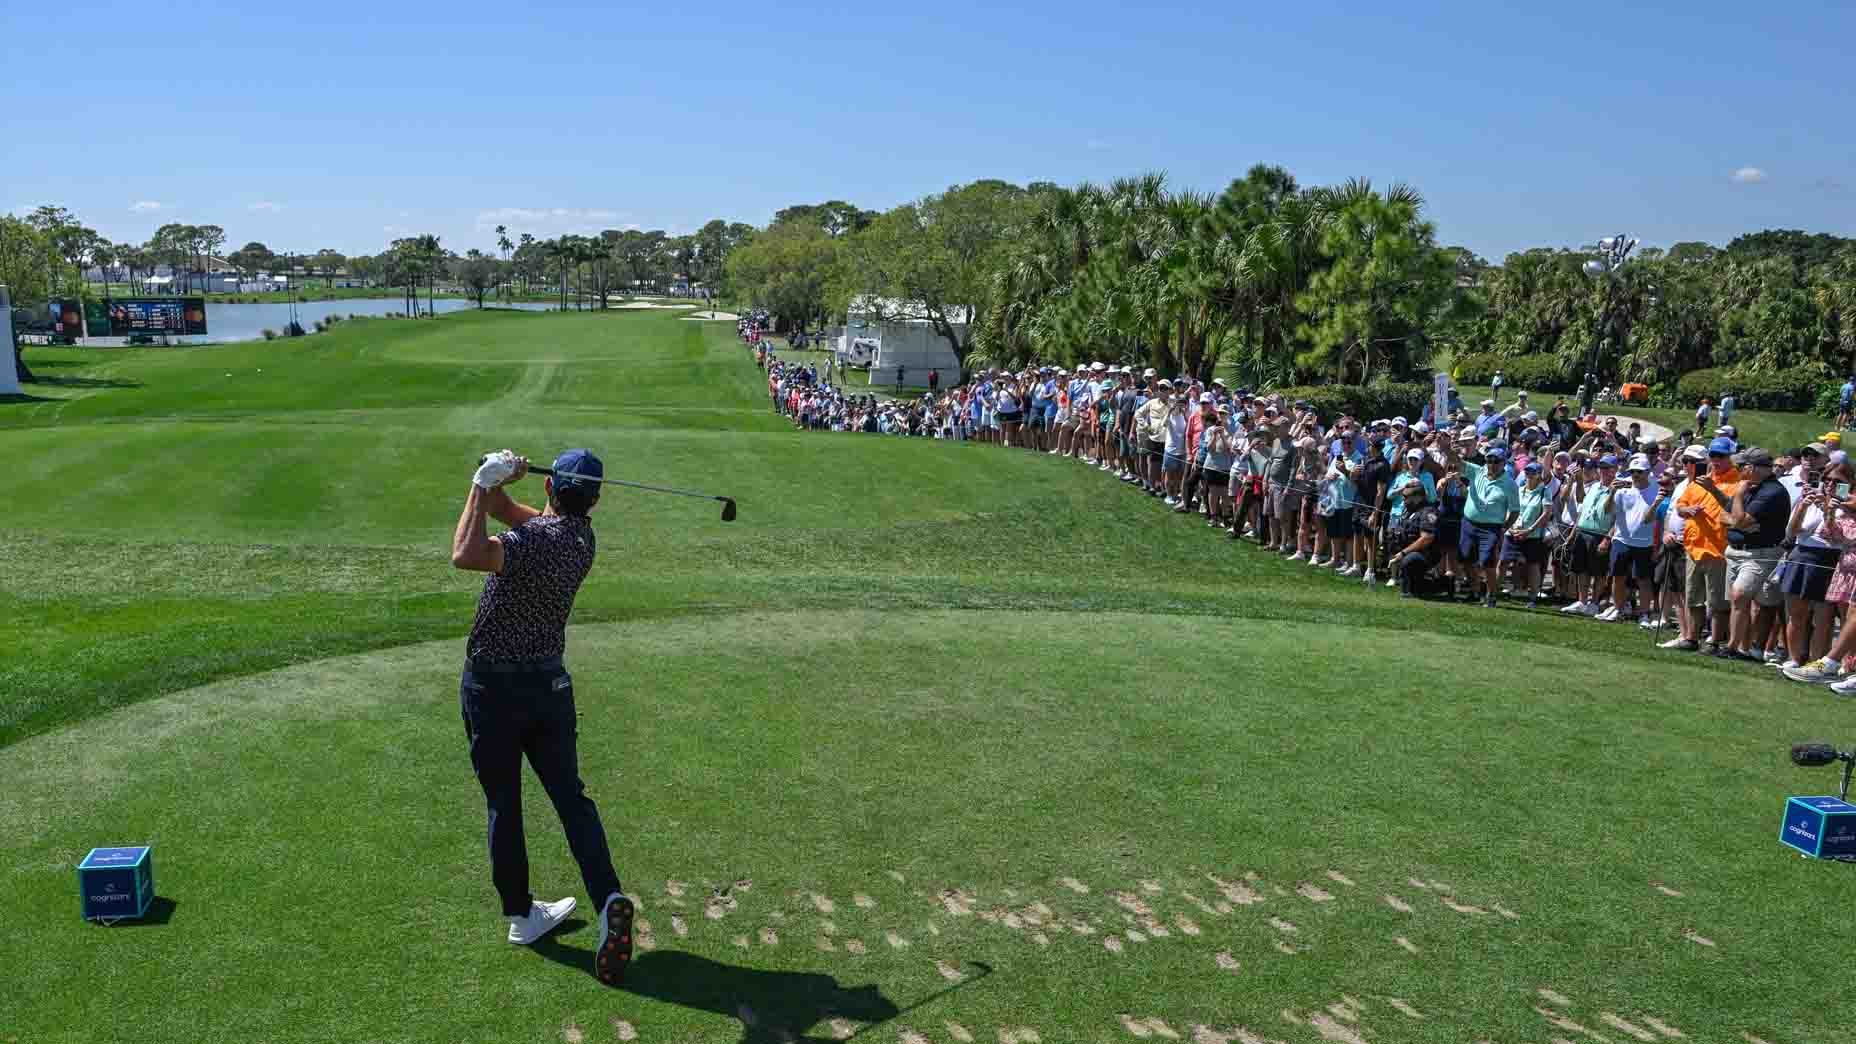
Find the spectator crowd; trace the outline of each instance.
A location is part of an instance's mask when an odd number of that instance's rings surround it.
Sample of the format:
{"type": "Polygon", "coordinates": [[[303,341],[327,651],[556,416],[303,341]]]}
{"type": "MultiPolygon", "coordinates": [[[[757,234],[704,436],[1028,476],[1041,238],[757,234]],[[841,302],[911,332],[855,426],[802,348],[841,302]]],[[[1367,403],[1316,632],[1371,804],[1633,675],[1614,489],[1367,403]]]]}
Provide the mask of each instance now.
{"type": "Polygon", "coordinates": [[[765,375],[772,408],[801,428],[985,443],[1077,461],[1145,493],[1175,513],[1194,514],[1232,540],[1252,540],[1266,551],[1413,599],[1464,600],[1493,610],[1506,597],[1538,610],[1550,598],[1563,614],[1676,632],[1661,648],[1772,665],[1798,681],[1829,683],[1839,694],[1856,694],[1856,627],[1843,626],[1856,590],[1856,498],[1840,427],[1803,446],[1776,450],[1740,442],[1729,400],[1697,409],[1697,429],[1660,442],[1639,427],[1557,402],[1543,414],[1529,407],[1525,390],[1505,406],[1491,397],[1471,412],[1452,388],[1440,412],[1428,403],[1416,419],[1325,416],[1307,401],[1099,362],[1075,367],[980,372],[954,387],[896,400],[849,393],[813,366],[781,360],[747,322],[742,331],[765,375]]]}

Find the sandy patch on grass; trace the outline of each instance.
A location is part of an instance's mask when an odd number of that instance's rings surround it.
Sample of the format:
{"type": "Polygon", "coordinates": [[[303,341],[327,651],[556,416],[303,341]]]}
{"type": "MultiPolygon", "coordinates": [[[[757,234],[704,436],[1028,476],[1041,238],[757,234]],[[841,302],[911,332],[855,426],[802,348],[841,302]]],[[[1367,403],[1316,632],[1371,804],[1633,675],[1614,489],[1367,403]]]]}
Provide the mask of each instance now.
{"type": "Polygon", "coordinates": [[[615,1017],[610,1020],[617,1040],[622,1041],[635,1041],[638,1037],[637,1031],[631,1022],[615,1017]]]}
{"type": "Polygon", "coordinates": [[[1516,912],[1498,903],[1491,903],[1491,907],[1497,914],[1506,919],[1515,920],[1520,919],[1520,915],[1516,912]]]}
{"type": "Polygon", "coordinates": [[[768,946],[778,946],[780,941],[778,933],[774,928],[768,926],[762,928],[759,933],[759,939],[762,944],[768,946]]]}
{"type": "Polygon", "coordinates": [[[1235,973],[1241,971],[1241,963],[1228,951],[1219,951],[1215,956],[1215,962],[1219,968],[1228,972],[1235,973]]]}
{"type": "Polygon", "coordinates": [[[852,938],[845,941],[844,949],[849,953],[856,955],[864,955],[867,951],[866,944],[860,939],[856,938],[852,938]]]}
{"type": "Polygon", "coordinates": [[[1386,904],[1395,910],[1402,913],[1409,913],[1413,912],[1413,908],[1407,903],[1398,897],[1390,894],[1386,894],[1381,897],[1386,904]]]}
{"type": "Polygon", "coordinates": [[[1669,886],[1660,881],[1651,881],[1651,887],[1667,897],[1683,897],[1684,893],[1669,886]]]}
{"type": "Polygon", "coordinates": [[[1684,938],[1698,945],[1711,948],[1715,947],[1716,943],[1712,940],[1706,937],[1701,935],[1692,929],[1689,929],[1684,931],[1684,938]]]}
{"type": "Polygon", "coordinates": [[[1164,889],[1158,880],[1144,879],[1139,882],[1142,892],[1152,895],[1157,895],[1163,893],[1164,889]]]}
{"type": "Polygon", "coordinates": [[[853,899],[854,905],[860,908],[867,909],[873,908],[877,905],[876,901],[867,895],[860,893],[855,893],[853,899]]]}
{"type": "Polygon", "coordinates": [[[735,313],[719,311],[699,311],[680,318],[684,321],[735,321],[741,317],[735,313]]]}
{"type": "Polygon", "coordinates": [[[1265,901],[1265,897],[1246,882],[1228,882],[1208,873],[1207,877],[1227,900],[1239,906],[1253,905],[1265,901]]]}
{"type": "Polygon", "coordinates": [[[1147,941],[1147,937],[1142,933],[1134,929],[1129,929],[1124,933],[1129,941],[1137,943],[1143,943],[1147,941]]]}
{"type": "Polygon", "coordinates": [[[1333,895],[1325,890],[1313,884],[1306,882],[1300,882],[1295,889],[1296,893],[1313,902],[1326,902],[1333,900],[1333,895]]]}
{"type": "Polygon", "coordinates": [[[906,938],[894,931],[889,931],[885,933],[885,939],[889,946],[895,949],[907,948],[910,943],[906,938]]]}
{"type": "Polygon", "coordinates": [[[958,1042],[962,1044],[972,1044],[975,1039],[973,1034],[960,1023],[948,1021],[943,1023],[950,1035],[958,1042]]]}
{"type": "Polygon", "coordinates": [[[932,1044],[929,1038],[909,1027],[900,1027],[898,1033],[898,1041],[902,1044],[932,1044]]]}
{"type": "Polygon", "coordinates": [[[1001,1027],[998,1031],[998,1038],[999,1044],[1041,1044],[1042,1038],[1036,1029],[1029,1027],[1001,1027]]]}
{"type": "Polygon", "coordinates": [[[1414,955],[1420,952],[1419,948],[1414,945],[1406,936],[1396,936],[1394,941],[1402,948],[1414,955]]]}
{"type": "Polygon", "coordinates": [[[1447,895],[1440,897],[1443,904],[1455,912],[1472,915],[1484,915],[1488,911],[1472,905],[1458,903],[1454,896],[1447,895]]]}
{"type": "Polygon", "coordinates": [[[1538,995],[1550,1003],[1563,1007],[1568,1007],[1572,1003],[1570,999],[1554,990],[1543,987],[1537,990],[1538,995]]]}
{"type": "Polygon", "coordinates": [[[1197,936],[1201,934],[1201,928],[1190,918],[1182,914],[1175,914],[1174,923],[1182,933],[1188,936],[1197,936]]]}
{"type": "Polygon", "coordinates": [[[562,1030],[562,1038],[565,1044],[583,1044],[585,1037],[583,1030],[570,1021],[562,1030]]]}
{"type": "Polygon", "coordinates": [[[1331,869],[1326,871],[1326,875],[1330,880],[1348,887],[1354,887],[1357,883],[1344,874],[1336,870],[1331,869]]]}
{"type": "Polygon", "coordinates": [[[689,935],[689,930],[685,918],[680,915],[672,915],[671,920],[671,924],[673,931],[676,935],[680,937],[689,935]]]}
{"type": "Polygon", "coordinates": [[[635,940],[637,948],[645,950],[654,949],[656,944],[653,928],[649,922],[643,919],[637,919],[634,923],[635,940]]]}
{"type": "Polygon", "coordinates": [[[673,897],[680,897],[684,895],[687,885],[683,882],[674,880],[666,881],[665,888],[666,894],[673,897]]]}
{"type": "Polygon", "coordinates": [[[836,947],[832,939],[825,936],[819,936],[816,941],[816,948],[822,952],[836,952],[836,947]]]}
{"type": "Polygon", "coordinates": [[[827,1024],[833,1038],[837,1040],[848,1040],[856,1033],[856,1026],[843,1018],[833,1017],[827,1024]]]}
{"type": "Polygon", "coordinates": [[[1407,884],[1419,890],[1429,890],[1429,886],[1423,881],[1414,877],[1408,877],[1407,884]]]}
{"type": "Polygon", "coordinates": [[[745,935],[738,935],[733,937],[732,941],[733,945],[739,948],[746,949],[750,947],[751,943],[750,938],[745,935]]]}
{"type": "Polygon", "coordinates": [[[937,972],[946,980],[952,983],[961,982],[966,975],[951,963],[943,959],[938,959],[935,963],[937,972]]]}
{"type": "Polygon", "coordinates": [[[1109,952],[1118,954],[1124,951],[1124,946],[1121,940],[1115,936],[1105,936],[1103,940],[1103,945],[1109,952]]]}
{"type": "Polygon", "coordinates": [[[1297,926],[1291,922],[1277,917],[1271,917],[1269,920],[1270,925],[1278,931],[1286,933],[1294,933],[1298,931],[1297,926]]]}
{"type": "Polygon", "coordinates": [[[1073,877],[1065,877],[1059,880],[1059,883],[1079,895],[1089,894],[1090,890],[1089,886],[1073,877]]]}
{"type": "Polygon", "coordinates": [[[1658,1033],[1665,1037],[1672,1038],[1682,1038],[1686,1035],[1680,1030],[1663,1022],[1657,1018],[1644,1016],[1643,1020],[1645,1024],[1658,1033]]]}
{"type": "Polygon", "coordinates": [[[973,900],[972,896],[958,889],[948,889],[940,893],[940,902],[944,909],[949,915],[958,916],[964,916],[973,914],[972,904],[973,900]]]}

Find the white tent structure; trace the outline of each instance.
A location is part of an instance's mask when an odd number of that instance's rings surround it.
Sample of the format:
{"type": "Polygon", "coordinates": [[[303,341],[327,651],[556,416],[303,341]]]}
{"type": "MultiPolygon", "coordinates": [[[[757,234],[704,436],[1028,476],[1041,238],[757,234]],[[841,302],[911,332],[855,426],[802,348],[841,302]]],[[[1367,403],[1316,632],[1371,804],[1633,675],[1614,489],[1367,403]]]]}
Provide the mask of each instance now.
{"type": "MultiPolygon", "coordinates": [[[[929,374],[938,370],[940,387],[958,384],[962,367],[952,346],[926,318],[901,318],[924,314],[922,306],[890,300],[864,297],[854,300],[848,309],[846,328],[837,345],[840,359],[848,360],[856,349],[855,342],[877,342],[870,366],[870,384],[877,386],[897,384],[899,373],[904,384],[925,387],[929,374]]],[[[957,336],[964,336],[968,317],[966,309],[950,309],[948,319],[957,336]]]]}
{"type": "Polygon", "coordinates": [[[12,324],[12,308],[6,286],[0,286],[0,352],[4,352],[5,358],[0,361],[0,395],[20,395],[21,389],[18,379],[17,365],[14,353],[14,334],[12,324]]]}

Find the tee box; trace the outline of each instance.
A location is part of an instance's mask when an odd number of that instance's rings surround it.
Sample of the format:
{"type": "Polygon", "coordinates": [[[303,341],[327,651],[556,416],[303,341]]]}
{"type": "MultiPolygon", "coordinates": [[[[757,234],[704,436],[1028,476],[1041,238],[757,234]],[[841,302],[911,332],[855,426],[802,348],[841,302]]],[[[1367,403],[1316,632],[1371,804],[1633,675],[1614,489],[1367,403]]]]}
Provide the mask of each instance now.
{"type": "Polygon", "coordinates": [[[151,848],[144,846],[99,848],[92,849],[78,867],[83,916],[87,920],[113,920],[143,917],[155,896],[151,848]]]}
{"type": "Polygon", "coordinates": [[[1834,796],[1793,796],[1787,802],[1781,834],[1781,841],[1812,857],[1856,859],[1856,806],[1834,796]]]}

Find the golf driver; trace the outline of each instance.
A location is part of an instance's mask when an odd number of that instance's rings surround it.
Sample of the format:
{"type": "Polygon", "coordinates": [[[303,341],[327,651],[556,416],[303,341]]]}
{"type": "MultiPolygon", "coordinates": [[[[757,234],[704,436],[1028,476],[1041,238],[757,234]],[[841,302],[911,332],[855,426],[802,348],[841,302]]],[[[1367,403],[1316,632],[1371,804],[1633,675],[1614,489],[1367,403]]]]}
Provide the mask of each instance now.
{"type": "MultiPolygon", "coordinates": [[[[588,481],[681,496],[720,501],[723,505],[721,516],[722,522],[733,522],[737,515],[736,501],[732,498],[676,489],[611,478],[598,478],[563,472],[558,477],[582,481],[588,481]]],[[[555,476],[556,472],[548,467],[532,464],[527,468],[530,473],[555,476]]],[[[486,457],[479,457],[479,466],[485,461],[486,457]]]]}

